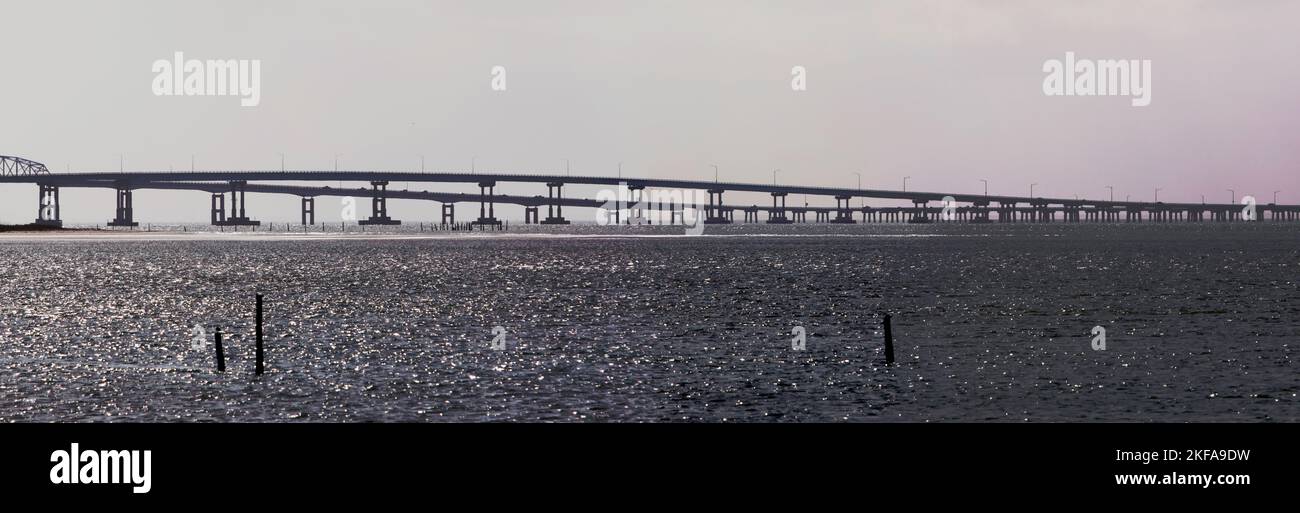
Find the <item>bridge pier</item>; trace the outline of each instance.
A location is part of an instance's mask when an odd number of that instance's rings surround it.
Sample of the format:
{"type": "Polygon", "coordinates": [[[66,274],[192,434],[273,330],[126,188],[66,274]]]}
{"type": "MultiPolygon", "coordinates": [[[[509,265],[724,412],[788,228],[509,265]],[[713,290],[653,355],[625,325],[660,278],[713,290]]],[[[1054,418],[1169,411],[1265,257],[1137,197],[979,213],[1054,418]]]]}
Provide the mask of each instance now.
{"type": "Polygon", "coordinates": [[[59,187],[45,184],[38,184],[38,215],[34,223],[43,226],[62,227],[59,197],[59,187]]]}
{"type": "Polygon", "coordinates": [[[215,197],[221,194],[214,194],[214,202],[213,213],[214,225],[223,226],[259,226],[261,221],[250,220],[247,216],[245,210],[245,188],[248,182],[240,180],[238,181],[230,181],[231,193],[229,216],[227,216],[224,207],[224,197],[222,201],[221,219],[218,222],[215,197]]]}
{"type": "Polygon", "coordinates": [[[552,225],[567,225],[571,223],[563,217],[561,201],[563,200],[562,191],[563,183],[554,182],[546,184],[548,188],[548,216],[539,224],[552,225]]]}
{"type": "MultiPolygon", "coordinates": [[[[767,224],[789,224],[793,222],[787,215],[786,202],[787,192],[771,192],[773,203],[773,209],[768,212],[767,224]]],[[[757,214],[755,214],[755,220],[757,220],[757,214]]]]}
{"type": "Polygon", "coordinates": [[[709,195],[709,202],[707,206],[704,224],[729,224],[733,221],[728,217],[728,213],[723,210],[722,196],[724,191],[719,189],[711,189],[706,191],[709,195]]]}
{"type": "Polygon", "coordinates": [[[1062,221],[1069,223],[1074,223],[1079,221],[1079,216],[1078,211],[1080,207],[1077,205],[1067,204],[1062,207],[1062,221]]]}
{"type": "Polygon", "coordinates": [[[644,208],[643,206],[645,185],[641,185],[627,184],[628,196],[627,208],[628,210],[628,217],[624,224],[630,225],[634,224],[641,225],[646,221],[644,214],[644,208]]]}
{"type": "MultiPolygon", "coordinates": [[[[684,222],[684,210],[680,212],[676,209],[675,201],[670,198],[668,205],[668,210],[669,220],[667,224],[672,225],[676,225],[677,220],[679,215],[683,217],[683,224],[684,222]]],[[[660,224],[664,224],[661,217],[660,224]]]]}
{"type": "Polygon", "coordinates": [[[908,223],[930,223],[931,221],[928,210],[928,201],[918,200],[913,200],[912,216],[908,221],[908,223]]]}
{"type": "Polygon", "coordinates": [[[441,206],[441,223],[444,227],[455,224],[455,203],[443,203],[441,206]]]}
{"type": "Polygon", "coordinates": [[[386,191],[389,181],[372,181],[372,215],[367,219],[358,221],[358,225],[400,225],[402,221],[389,218],[387,211],[387,200],[386,191]]]}
{"type": "Polygon", "coordinates": [[[211,225],[218,226],[223,225],[226,219],[225,203],[224,199],[225,197],[223,193],[213,193],[211,196],[211,225]]]}
{"type": "Polygon", "coordinates": [[[107,223],[107,226],[114,227],[137,227],[140,223],[133,221],[133,205],[132,190],[120,184],[115,189],[116,202],[115,217],[107,223]]]}
{"type": "Polygon", "coordinates": [[[1054,213],[1050,211],[1047,203],[1035,203],[1031,205],[1032,209],[1030,213],[1030,220],[1036,222],[1050,222],[1054,217],[1054,213]]]}
{"type": "Polygon", "coordinates": [[[302,197],[301,200],[302,225],[316,225],[315,216],[315,197],[302,197]]]}
{"type": "Polygon", "coordinates": [[[853,218],[849,203],[851,199],[851,196],[841,195],[843,196],[836,196],[836,216],[832,222],[839,224],[855,224],[856,220],[853,218]]]}
{"type": "Polygon", "coordinates": [[[496,183],[495,181],[485,181],[478,184],[480,188],[480,217],[470,224],[474,226],[501,226],[502,222],[494,217],[494,190],[496,183]]]}
{"type": "Polygon", "coordinates": [[[525,206],[525,224],[540,224],[539,219],[539,207],[535,206],[525,206]]]}

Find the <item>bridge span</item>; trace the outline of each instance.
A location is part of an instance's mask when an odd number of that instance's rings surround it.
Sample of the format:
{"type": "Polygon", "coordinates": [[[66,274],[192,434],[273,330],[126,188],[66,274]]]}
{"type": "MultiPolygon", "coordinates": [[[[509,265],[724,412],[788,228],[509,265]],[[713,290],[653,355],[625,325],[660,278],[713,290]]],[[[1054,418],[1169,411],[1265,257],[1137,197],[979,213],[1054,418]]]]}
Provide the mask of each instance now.
{"type": "MultiPolygon", "coordinates": [[[[0,183],[33,183],[39,188],[37,224],[60,225],[59,187],[103,187],[117,190],[116,214],[109,226],[136,226],[132,191],[139,189],[192,190],[212,193],[211,213],[213,225],[236,226],[260,224],[247,216],[246,192],[294,195],[302,198],[302,224],[314,224],[316,196],[369,196],[373,214],[360,224],[401,224],[387,215],[387,199],[429,200],[442,203],[442,223],[455,223],[455,203],[479,203],[479,216],[472,225],[501,225],[495,214],[496,203],[524,206],[526,223],[567,224],[562,207],[608,208],[615,223],[645,222],[671,224],[686,220],[685,211],[701,212],[705,224],[735,223],[735,211],[744,213],[743,221],[782,224],[808,221],[807,212],[813,212],[815,222],[856,223],[859,213],[863,222],[912,222],[963,221],[975,223],[1004,222],[1074,222],[1250,220],[1250,209],[1234,204],[1144,202],[932,192],[647,178],[514,173],[374,171],[175,171],[50,173],[43,165],[19,157],[0,157],[0,183]],[[480,194],[398,190],[388,190],[389,182],[449,184],[477,184],[480,194]],[[616,197],[589,199],[563,197],[563,186],[576,184],[618,188],[616,197]],[[546,196],[497,195],[494,188],[501,182],[545,184],[546,196]],[[723,192],[756,192],[771,195],[772,205],[740,205],[723,203],[723,192]],[[294,182],[369,181],[371,189],[249,183],[257,181],[294,182]],[[835,198],[836,207],[787,206],[786,199],[791,193],[835,198]],[[912,207],[850,207],[850,201],[855,198],[911,201],[912,207]],[[706,191],[708,202],[693,201],[690,195],[659,194],[669,191],[706,191]],[[547,209],[547,218],[539,217],[542,207],[547,209]],[[225,195],[231,195],[228,210],[225,195]]],[[[1300,205],[1255,205],[1253,220],[1300,220],[1300,205]]]]}

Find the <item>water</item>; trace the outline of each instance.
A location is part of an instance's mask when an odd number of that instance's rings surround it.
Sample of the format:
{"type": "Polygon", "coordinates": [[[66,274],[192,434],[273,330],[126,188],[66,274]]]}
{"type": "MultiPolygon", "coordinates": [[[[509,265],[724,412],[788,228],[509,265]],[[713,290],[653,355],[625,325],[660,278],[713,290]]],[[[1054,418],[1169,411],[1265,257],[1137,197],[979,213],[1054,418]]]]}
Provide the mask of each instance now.
{"type": "Polygon", "coordinates": [[[667,230],[570,227],[552,235],[510,232],[487,235],[411,233],[327,235],[163,233],[0,236],[0,421],[1300,421],[1300,385],[1293,355],[1300,337],[1300,246],[1295,225],[1259,224],[710,227],[711,237],[672,237],[667,230]],[[253,294],[266,294],[267,375],[252,375],[253,294]],[[194,351],[190,339],[194,324],[226,330],[227,373],[215,374],[211,344],[194,351]],[[898,365],[884,367],[880,312],[892,312],[898,365]],[[798,324],[807,330],[807,351],[791,350],[791,329],[798,324]],[[1106,351],[1091,349],[1093,326],[1107,329],[1106,351]],[[491,349],[496,325],[508,331],[505,351],[491,349]]]}

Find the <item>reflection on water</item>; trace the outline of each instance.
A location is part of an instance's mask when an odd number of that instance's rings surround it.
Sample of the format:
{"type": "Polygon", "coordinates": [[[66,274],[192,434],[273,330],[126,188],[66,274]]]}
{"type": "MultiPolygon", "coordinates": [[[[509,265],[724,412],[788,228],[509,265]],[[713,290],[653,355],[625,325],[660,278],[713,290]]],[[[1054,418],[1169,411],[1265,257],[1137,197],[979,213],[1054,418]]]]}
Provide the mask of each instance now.
{"type": "MultiPolygon", "coordinates": [[[[707,237],[611,237],[612,229],[570,227],[567,236],[510,233],[485,235],[411,233],[370,236],[130,234],[0,237],[0,421],[438,421],[442,420],[809,421],[1300,421],[1299,382],[1291,356],[1300,335],[1300,251],[1294,226],[1265,225],[1092,226],[1088,225],[801,227],[711,227],[707,237]],[[252,376],[252,297],[256,290],[267,295],[267,375],[252,376]],[[193,325],[226,330],[227,374],[216,375],[211,351],[190,349],[193,325]],[[892,311],[899,365],[885,368],[879,323],[881,312],[892,311]],[[807,351],[791,351],[790,331],[796,324],[807,330],[807,351]],[[1107,328],[1107,351],[1091,350],[1091,328],[1107,328]],[[496,325],[508,331],[505,351],[490,349],[496,325]]],[[[667,235],[667,228],[630,232],[667,235]]]]}

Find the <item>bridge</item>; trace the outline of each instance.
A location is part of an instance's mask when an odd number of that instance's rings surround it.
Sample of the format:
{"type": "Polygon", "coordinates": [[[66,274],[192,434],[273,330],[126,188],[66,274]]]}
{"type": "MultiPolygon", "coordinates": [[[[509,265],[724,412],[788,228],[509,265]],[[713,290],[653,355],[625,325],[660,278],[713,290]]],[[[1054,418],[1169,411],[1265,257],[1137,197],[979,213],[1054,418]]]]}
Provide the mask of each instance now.
{"type": "Polygon", "coordinates": [[[735,211],[743,212],[743,222],[786,224],[808,221],[807,212],[814,212],[814,222],[850,224],[860,222],[898,222],[919,223],[942,222],[1131,222],[1300,220],[1300,205],[1256,204],[1253,219],[1243,205],[1228,203],[1166,203],[849,188],[668,179],[512,173],[377,171],[259,171],[255,170],[50,173],[44,165],[24,158],[0,156],[0,183],[32,183],[38,187],[37,224],[60,226],[59,188],[111,188],[117,192],[115,215],[108,226],[136,227],[132,191],[142,189],[191,190],[211,193],[211,224],[219,226],[255,226],[261,223],[247,216],[246,192],[300,196],[303,224],[315,224],[315,198],[321,196],[370,197],[373,214],[359,224],[396,225],[402,222],[387,215],[387,199],[427,200],[442,203],[442,224],[455,223],[455,204],[479,203],[479,216],[471,224],[478,226],[500,226],[494,210],[497,204],[524,206],[525,223],[569,224],[562,207],[608,208],[615,223],[675,224],[686,221],[686,210],[701,213],[704,224],[729,224],[735,222],[735,211]],[[477,184],[480,194],[388,190],[389,182],[409,182],[429,184],[477,184]],[[563,197],[564,185],[616,186],[615,197],[588,199],[563,197]],[[544,184],[547,195],[519,196],[494,194],[497,183],[544,184]],[[771,195],[772,205],[735,205],[722,202],[725,192],[753,192],[771,195]],[[786,199],[791,193],[835,198],[836,207],[787,206],[786,199]],[[251,183],[253,182],[369,182],[370,189],[251,183]],[[911,207],[850,207],[850,201],[855,198],[911,201],[911,207]],[[707,203],[682,191],[707,192],[707,203]],[[546,207],[548,217],[540,218],[541,208],[546,207]]]}

